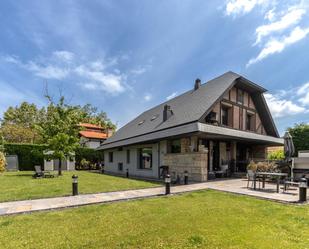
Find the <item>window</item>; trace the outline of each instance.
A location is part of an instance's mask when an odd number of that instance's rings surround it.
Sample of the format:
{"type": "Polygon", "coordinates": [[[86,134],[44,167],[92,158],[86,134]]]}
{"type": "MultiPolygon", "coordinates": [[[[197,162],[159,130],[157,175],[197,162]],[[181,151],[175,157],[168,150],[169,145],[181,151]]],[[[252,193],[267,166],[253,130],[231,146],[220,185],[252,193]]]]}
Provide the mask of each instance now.
{"type": "Polygon", "coordinates": [[[152,148],[143,148],[139,150],[139,168],[142,169],[152,169],[152,148]]]}
{"type": "Polygon", "coordinates": [[[113,161],[113,152],[109,152],[108,156],[109,154],[109,162],[112,163],[113,161]]]}
{"type": "Polygon", "coordinates": [[[180,153],[181,151],[181,144],[180,139],[176,139],[178,140],[172,140],[171,143],[171,153],[180,153]]]}
{"type": "Polygon", "coordinates": [[[123,163],[118,163],[118,171],[123,171],[123,163]]]}
{"type": "Polygon", "coordinates": [[[205,122],[206,121],[208,123],[215,123],[219,122],[217,120],[217,113],[212,111],[206,116],[205,122]]]}
{"type": "Polygon", "coordinates": [[[238,89],[237,92],[237,103],[242,104],[243,104],[244,100],[244,95],[243,90],[238,89]]]}
{"type": "Polygon", "coordinates": [[[154,115],[151,119],[151,121],[153,121],[160,115],[154,115]]]}
{"type": "Polygon", "coordinates": [[[254,126],[254,115],[249,113],[247,113],[246,118],[246,130],[253,131],[254,131],[255,127],[254,126]]]}
{"type": "Polygon", "coordinates": [[[130,164],[130,150],[127,150],[126,153],[126,163],[129,164],[130,164]]]}
{"type": "Polygon", "coordinates": [[[222,105],[221,112],[221,123],[224,125],[228,126],[229,124],[229,107],[223,106],[222,105]]]}

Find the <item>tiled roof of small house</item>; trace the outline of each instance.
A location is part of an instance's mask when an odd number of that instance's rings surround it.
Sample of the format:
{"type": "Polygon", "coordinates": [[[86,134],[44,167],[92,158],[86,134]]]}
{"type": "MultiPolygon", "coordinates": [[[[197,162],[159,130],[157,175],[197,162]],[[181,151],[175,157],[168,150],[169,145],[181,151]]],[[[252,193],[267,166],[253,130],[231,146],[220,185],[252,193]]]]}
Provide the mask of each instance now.
{"type": "Polygon", "coordinates": [[[105,139],[107,138],[107,134],[105,133],[93,131],[85,130],[79,132],[80,136],[87,137],[85,138],[101,139],[105,139]]]}

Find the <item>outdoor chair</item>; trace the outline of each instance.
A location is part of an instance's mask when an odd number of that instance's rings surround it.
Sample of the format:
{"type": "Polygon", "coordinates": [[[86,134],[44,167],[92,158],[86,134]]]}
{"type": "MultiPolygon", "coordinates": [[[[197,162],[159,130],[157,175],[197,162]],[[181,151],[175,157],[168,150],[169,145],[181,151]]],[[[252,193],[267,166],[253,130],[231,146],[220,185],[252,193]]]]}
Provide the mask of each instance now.
{"type": "Polygon", "coordinates": [[[46,171],[42,171],[41,166],[37,165],[38,166],[34,166],[35,170],[35,174],[32,176],[35,178],[53,178],[54,176],[54,175],[50,173],[52,172],[46,171]]]}
{"type": "MultiPolygon", "coordinates": [[[[248,189],[251,181],[251,189],[254,185],[254,182],[255,175],[254,171],[250,170],[248,170],[247,173],[247,187],[248,189]]],[[[256,179],[255,180],[258,181],[259,185],[259,189],[260,187],[261,179],[260,177],[256,177],[256,179]]]]}

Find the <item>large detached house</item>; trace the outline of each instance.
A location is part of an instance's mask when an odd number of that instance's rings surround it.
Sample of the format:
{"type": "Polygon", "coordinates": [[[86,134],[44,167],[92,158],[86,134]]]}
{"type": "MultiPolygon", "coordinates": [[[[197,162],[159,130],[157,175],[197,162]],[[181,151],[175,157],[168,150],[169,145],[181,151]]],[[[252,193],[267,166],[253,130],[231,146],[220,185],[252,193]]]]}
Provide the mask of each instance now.
{"type": "Polygon", "coordinates": [[[202,85],[198,78],[192,89],[185,93],[146,111],[120,129],[111,137],[106,140],[98,149],[104,150],[105,166],[105,172],[124,174],[128,170],[131,175],[152,178],[160,178],[160,166],[168,166],[169,171],[173,178],[183,178],[184,171],[188,171],[190,179],[194,181],[206,181],[217,174],[227,170],[231,172],[245,172],[248,161],[265,159],[267,146],[281,146],[283,142],[279,135],[263,95],[266,89],[233,72],[228,72],[202,85]]]}

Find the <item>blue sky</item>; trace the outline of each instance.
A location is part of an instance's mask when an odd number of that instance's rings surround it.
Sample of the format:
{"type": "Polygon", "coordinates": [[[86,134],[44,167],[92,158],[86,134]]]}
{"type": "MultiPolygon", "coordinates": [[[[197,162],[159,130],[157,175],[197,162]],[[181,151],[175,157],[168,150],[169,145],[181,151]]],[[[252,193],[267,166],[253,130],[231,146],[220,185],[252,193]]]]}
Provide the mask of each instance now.
{"type": "Polygon", "coordinates": [[[46,102],[43,96],[46,83],[51,94],[57,96],[60,88],[72,105],[90,103],[106,112],[110,118],[121,126],[142,112],[151,107],[192,88],[196,78],[200,78],[204,82],[229,70],[234,71],[263,86],[269,90],[266,97],[280,132],[297,122],[309,122],[309,1],[232,0],[222,1],[186,0],[182,1],[174,0],[130,0],[108,1],[98,0],[62,1],[16,0],[18,1],[0,1],[0,88],[0,114],[10,105],[14,106],[25,100],[43,106],[46,102]]]}

